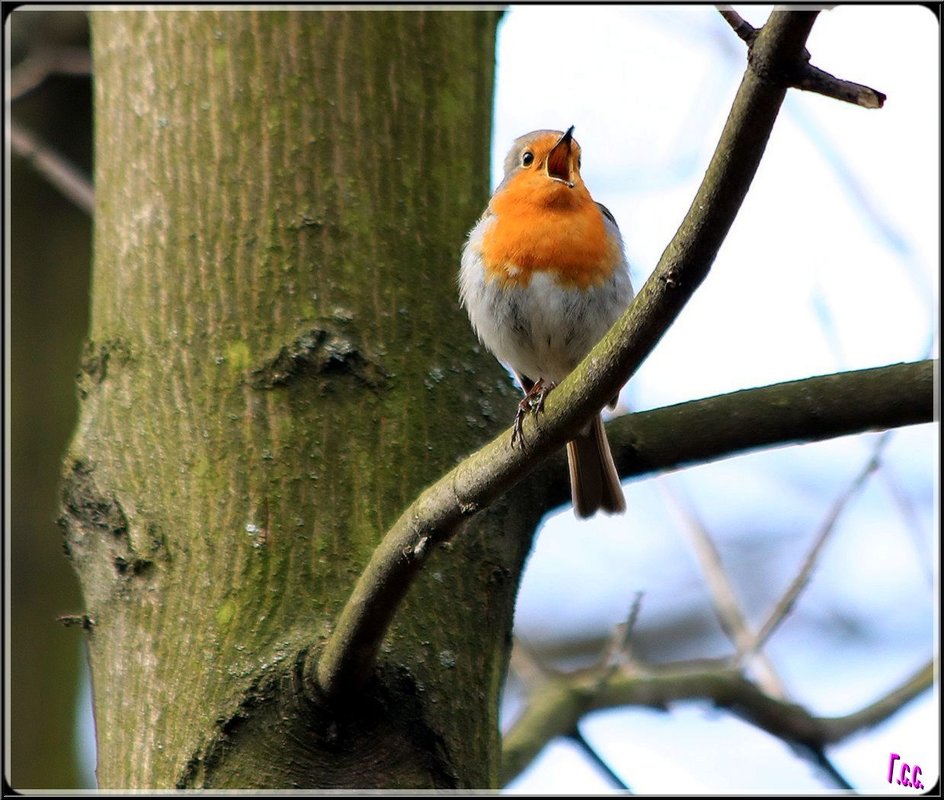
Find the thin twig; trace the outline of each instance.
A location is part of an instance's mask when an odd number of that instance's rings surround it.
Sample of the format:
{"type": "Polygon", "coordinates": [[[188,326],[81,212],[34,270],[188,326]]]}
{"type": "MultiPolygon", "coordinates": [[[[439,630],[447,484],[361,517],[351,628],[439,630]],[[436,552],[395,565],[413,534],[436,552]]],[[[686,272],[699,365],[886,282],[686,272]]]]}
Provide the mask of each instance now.
{"type": "Polygon", "coordinates": [[[885,484],[902,518],[910,536],[916,558],[920,565],[930,588],[934,586],[934,568],[935,560],[929,551],[929,545],[925,538],[925,527],[919,522],[912,502],[896,477],[891,473],[887,461],[878,474],[885,484]]]}
{"type": "Polygon", "coordinates": [[[599,755],[594,747],[590,745],[580,731],[577,726],[569,733],[568,738],[576,744],[590,761],[608,778],[615,788],[619,789],[631,795],[632,792],[627,784],[623,781],[621,777],[615,773],[608,763],[599,755]]]}
{"type": "MultiPolygon", "coordinates": [[[[887,95],[872,88],[853,82],[837,78],[831,74],[809,63],[809,53],[804,50],[802,59],[787,69],[788,83],[791,88],[817,93],[838,100],[870,109],[875,109],[883,107],[887,95]]],[[[765,74],[769,73],[768,67],[753,59],[753,48],[760,31],[749,24],[729,5],[718,5],[718,11],[739,37],[748,45],[750,62],[753,68],[765,74]]]]}
{"type": "Polygon", "coordinates": [[[843,493],[839,495],[831,506],[814,539],[811,547],[793,580],[760,629],[755,638],[742,652],[742,659],[760,649],[790,612],[804,588],[808,584],[821,552],[831,535],[841,514],[853,497],[860,491],[871,474],[878,468],[882,451],[889,440],[890,432],[886,431],[880,436],[873,449],[871,456],[843,493]]]}
{"type": "Polygon", "coordinates": [[[79,75],[90,76],[92,67],[91,58],[88,48],[60,46],[40,49],[29,54],[10,71],[9,100],[16,100],[38,87],[49,77],[54,74],[79,75]]]}
{"type": "Polygon", "coordinates": [[[737,35],[750,47],[757,37],[757,30],[743,19],[730,5],[718,5],[718,11],[729,24],[737,35]]]}
{"type": "Polygon", "coordinates": [[[854,788],[839,771],[826,754],[825,749],[822,745],[811,746],[798,744],[795,749],[800,752],[805,752],[816,767],[829,777],[834,784],[835,788],[846,791],[854,791],[854,788]]]}
{"type": "Polygon", "coordinates": [[[882,108],[887,98],[885,94],[870,87],[853,82],[837,78],[829,73],[808,63],[791,85],[795,88],[819,94],[868,109],[875,109],[882,108]]]}
{"type": "MultiPolygon", "coordinates": [[[[712,538],[688,501],[670,480],[664,478],[656,482],[667,501],[669,508],[673,510],[680,520],[682,531],[686,536],[701,566],[711,597],[716,616],[724,633],[735,647],[739,658],[745,654],[755,639],[743,614],[718,550],[712,538]]],[[[785,689],[768,657],[762,652],[757,654],[760,685],[770,696],[785,698],[785,689]]]]}
{"type": "Polygon", "coordinates": [[[10,120],[10,140],[12,151],[26,160],[57,189],[80,209],[91,215],[94,210],[94,191],[91,183],[81,171],[66,159],[41,142],[15,120],[10,120]]]}
{"type": "Polygon", "coordinates": [[[510,657],[510,667],[525,686],[535,686],[551,677],[551,671],[543,664],[530,647],[526,645],[521,637],[515,636],[510,657]]]}
{"type": "Polygon", "coordinates": [[[600,662],[600,666],[615,669],[619,667],[622,661],[632,659],[631,646],[631,640],[641,609],[642,599],[645,594],[641,591],[636,591],[626,620],[615,627],[604,649],[600,662]]]}

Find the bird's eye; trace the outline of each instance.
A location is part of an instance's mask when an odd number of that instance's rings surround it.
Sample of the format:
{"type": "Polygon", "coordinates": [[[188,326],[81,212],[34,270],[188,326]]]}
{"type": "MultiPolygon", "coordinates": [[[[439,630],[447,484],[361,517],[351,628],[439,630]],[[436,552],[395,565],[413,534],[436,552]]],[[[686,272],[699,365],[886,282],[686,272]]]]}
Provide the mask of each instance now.
{"type": "Polygon", "coordinates": [[[522,156],[521,161],[522,166],[526,167],[530,166],[533,162],[534,158],[534,154],[529,151],[525,151],[522,156]]]}

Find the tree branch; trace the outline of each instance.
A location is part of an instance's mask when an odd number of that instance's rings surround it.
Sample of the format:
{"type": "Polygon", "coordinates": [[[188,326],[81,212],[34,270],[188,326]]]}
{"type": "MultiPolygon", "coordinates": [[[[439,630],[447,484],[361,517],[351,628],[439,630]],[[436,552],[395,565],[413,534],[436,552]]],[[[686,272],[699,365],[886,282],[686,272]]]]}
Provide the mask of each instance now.
{"type": "Polygon", "coordinates": [[[934,375],[940,364],[935,359],[819,376],[721,395],[622,417],[611,422],[606,430],[616,444],[619,473],[626,477],[708,461],[764,447],[795,443],[810,443],[845,435],[931,422],[934,418],[934,375]]]}
{"type": "MultiPolygon", "coordinates": [[[[607,427],[620,475],[625,478],[701,463],[763,447],[822,440],[850,434],[934,421],[934,360],[815,377],[736,392],[629,415],[613,420],[607,427]]],[[[391,529],[373,555],[346,606],[321,660],[318,683],[340,693],[366,680],[384,634],[406,590],[434,545],[450,538],[461,521],[479,509],[461,498],[475,497],[484,506],[522,477],[529,465],[519,449],[509,452],[510,431],[506,431],[423,493],[391,529]],[[508,472],[509,463],[517,465],[517,472],[508,472]]],[[[561,465],[553,462],[547,470],[546,508],[564,503],[570,494],[561,465]]]]}
{"type": "Polygon", "coordinates": [[[854,788],[839,771],[829,758],[822,745],[813,746],[801,745],[795,745],[794,751],[806,756],[809,761],[831,780],[836,789],[853,792],[854,788]]]}
{"type": "Polygon", "coordinates": [[[886,99],[886,94],[866,86],[837,78],[829,73],[814,66],[808,64],[794,81],[793,86],[799,89],[812,92],[870,109],[882,108],[886,99]]]}
{"type": "Polygon", "coordinates": [[[585,738],[579,728],[575,727],[567,736],[584,754],[607,778],[616,789],[626,792],[631,793],[631,789],[623,780],[601,756],[585,738]]]}
{"type": "Polygon", "coordinates": [[[10,119],[10,141],[12,151],[26,160],[57,189],[80,209],[90,215],[94,212],[94,192],[92,184],[82,172],[69,161],[41,142],[19,123],[10,119]]]}
{"type": "Polygon", "coordinates": [[[741,205],[758,166],[787,89],[787,82],[775,76],[796,74],[816,12],[775,10],[753,44],[754,62],[750,61],[717,147],[691,207],[656,268],[625,314],[572,374],[549,397],[540,422],[529,416],[523,427],[528,447],[512,449],[507,430],[424,492],[400,517],[373,553],[317,662],[313,651],[306,665],[306,684],[311,695],[336,703],[352,695],[369,678],[383,637],[407,589],[433,546],[452,537],[460,524],[510,488],[558,449],[629,380],[703,281],[741,205]]]}
{"type": "Polygon", "coordinates": [[[51,75],[59,74],[89,76],[92,69],[91,55],[87,47],[58,46],[42,48],[30,53],[10,71],[9,96],[10,100],[19,99],[38,87],[51,75]]]}
{"type": "Polygon", "coordinates": [[[786,618],[794,606],[801,593],[808,583],[818,562],[819,555],[834,530],[839,517],[850,501],[862,488],[868,479],[879,467],[881,454],[889,440],[888,430],[878,440],[869,459],[850,484],[833,503],[796,575],[765,621],[756,635],[739,654],[741,660],[758,652],[776,629],[786,618]]]}
{"type": "MultiPolygon", "coordinates": [[[[621,477],[626,478],[700,463],[768,446],[817,441],[862,432],[934,421],[934,375],[939,362],[929,360],[815,377],[717,396],[621,417],[608,424],[608,431],[621,477]]],[[[401,598],[434,545],[451,537],[460,521],[478,509],[457,499],[477,493],[484,505],[508,487],[495,483],[494,475],[506,465],[494,456],[506,450],[511,431],[506,431],[423,493],[396,523],[373,555],[341,617],[318,669],[326,670],[323,680],[339,691],[358,685],[368,676],[380,642],[401,598]]],[[[570,494],[560,463],[552,463],[547,470],[546,508],[564,503],[570,494]]],[[[505,479],[516,482],[525,472],[520,473],[505,479]]]]}
{"type": "MultiPolygon", "coordinates": [[[[804,49],[804,63],[797,64],[795,72],[789,79],[789,87],[821,94],[845,102],[872,109],[883,107],[886,95],[870,87],[837,78],[829,73],[808,63],[811,55],[804,49]]],[[[752,50],[759,31],[748,23],[729,5],[718,5],[719,12],[734,31],[749,47],[749,62],[753,56],[752,50]]],[[[758,63],[755,68],[763,69],[758,63]]]]}
{"type": "MultiPolygon", "coordinates": [[[[68,199],[85,212],[91,215],[94,209],[94,193],[91,181],[76,167],[60,154],[40,141],[28,130],[11,118],[10,127],[10,142],[12,151],[25,159],[44,177],[68,199]]],[[[90,75],[91,71],[91,57],[87,47],[56,47],[41,49],[31,53],[10,71],[9,100],[19,99],[42,84],[52,74],[90,75]]]]}
{"type": "Polygon", "coordinates": [[[531,694],[526,709],[505,736],[502,760],[502,785],[508,785],[553,738],[570,734],[582,716],[592,711],[622,706],[645,706],[665,710],[671,703],[686,700],[708,700],[737,714],[753,725],[785,741],[818,749],[885,720],[933,684],[933,665],[930,661],[901,685],[873,703],[854,713],[838,717],[816,717],[799,705],[769,697],[725,659],[681,662],[647,669],[636,666],[599,678],[599,668],[555,676],[531,694]]]}
{"type": "MultiPolygon", "coordinates": [[[[682,498],[679,491],[664,477],[656,481],[680,518],[682,531],[698,561],[712,600],[716,617],[725,635],[734,646],[741,663],[756,638],[738,600],[734,586],[724,567],[721,555],[711,536],[688,501],[682,498]]],[[[756,652],[758,682],[761,689],[771,696],[781,698],[787,696],[784,687],[769,657],[764,652],[756,652]]]]}
{"type": "MultiPolygon", "coordinates": [[[[607,424],[607,433],[618,469],[623,479],[704,463],[771,446],[817,442],[841,436],[932,422],[934,418],[934,376],[940,364],[935,359],[866,369],[815,377],[744,390],[618,417],[607,424]]],[[[559,461],[548,465],[544,482],[548,508],[566,503],[571,494],[559,461]]]]}
{"type": "Polygon", "coordinates": [[[840,717],[818,719],[818,724],[823,732],[823,744],[835,743],[860,730],[871,727],[890,717],[897,711],[932,685],[934,678],[934,663],[930,660],[898,687],[856,712],[840,717]]]}
{"type": "Polygon", "coordinates": [[[732,28],[737,35],[750,47],[755,40],[757,35],[757,30],[743,19],[730,5],[718,5],[719,12],[725,20],[732,28]]]}

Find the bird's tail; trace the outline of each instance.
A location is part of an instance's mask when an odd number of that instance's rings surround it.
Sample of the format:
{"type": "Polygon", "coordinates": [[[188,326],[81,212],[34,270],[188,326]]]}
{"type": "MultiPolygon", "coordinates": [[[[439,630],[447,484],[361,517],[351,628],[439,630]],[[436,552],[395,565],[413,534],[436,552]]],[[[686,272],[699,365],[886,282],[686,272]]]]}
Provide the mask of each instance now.
{"type": "Polygon", "coordinates": [[[591,517],[599,510],[609,513],[621,513],[625,511],[625,500],[604,428],[601,416],[597,415],[593,419],[587,432],[567,443],[567,452],[573,503],[576,515],[581,518],[591,517]]]}

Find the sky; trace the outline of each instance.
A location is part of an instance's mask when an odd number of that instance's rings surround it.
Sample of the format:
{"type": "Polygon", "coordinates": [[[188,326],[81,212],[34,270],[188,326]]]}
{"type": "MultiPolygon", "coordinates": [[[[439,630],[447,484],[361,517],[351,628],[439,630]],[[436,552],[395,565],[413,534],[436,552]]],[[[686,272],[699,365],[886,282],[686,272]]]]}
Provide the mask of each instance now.
{"type": "MultiPolygon", "coordinates": [[[[939,28],[932,14],[920,6],[841,6],[820,14],[807,44],[814,65],[887,94],[883,110],[867,110],[809,93],[790,91],[746,201],[706,281],[620,397],[623,410],[640,410],[779,381],[939,356],[939,28]]],[[[593,196],[611,210],[620,224],[636,288],[645,281],[683,218],[713,151],[745,66],[745,47],[712,6],[511,6],[499,28],[491,183],[498,185],[503,158],[514,138],[535,128],[574,129],[582,149],[583,177],[593,196]]],[[[710,613],[711,601],[679,520],[679,509],[696,515],[710,532],[741,591],[742,607],[750,620],[760,621],[795,573],[823,518],[874,452],[878,433],[802,447],[780,448],[625,485],[628,514],[578,523],[569,508],[549,517],[527,566],[516,613],[516,632],[529,643],[606,631],[624,619],[635,592],[645,592],[639,625],[677,618],[698,605],[710,613]]],[[[850,713],[882,695],[937,653],[938,539],[938,429],[927,425],[896,431],[883,449],[882,468],[844,510],[798,607],[766,649],[792,699],[823,715],[850,713]],[[836,654],[837,619],[860,626],[861,636],[836,654]]],[[[646,710],[611,711],[587,717],[580,731],[634,790],[641,793],[756,791],[823,792],[830,785],[780,742],[725,714],[691,703],[665,714],[646,710]]],[[[937,776],[940,726],[936,693],[927,692],[888,722],[829,750],[835,764],[859,791],[914,792],[887,783],[888,759],[893,750],[937,776]]],[[[613,786],[571,743],[556,740],[508,790],[512,792],[607,792],[613,786]]],[[[762,26],[770,7],[734,6],[754,26],[762,26]]],[[[504,711],[506,729],[521,706],[509,700],[504,711]]]]}

